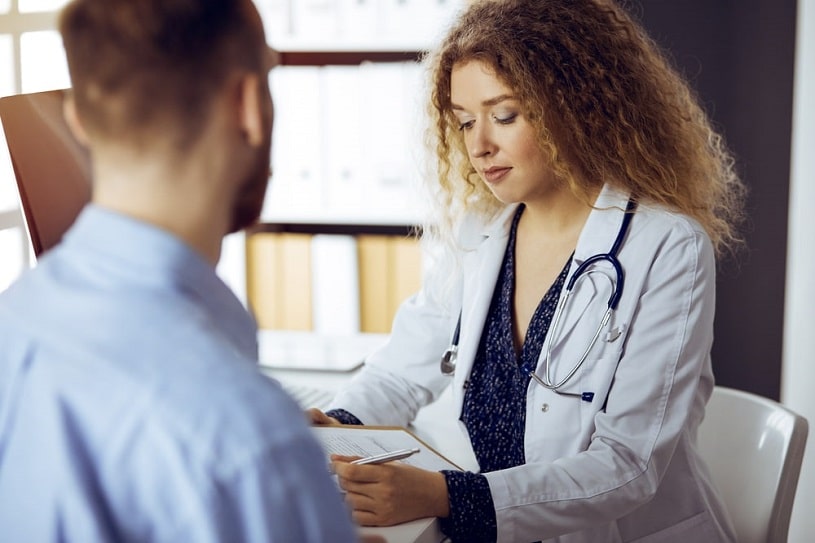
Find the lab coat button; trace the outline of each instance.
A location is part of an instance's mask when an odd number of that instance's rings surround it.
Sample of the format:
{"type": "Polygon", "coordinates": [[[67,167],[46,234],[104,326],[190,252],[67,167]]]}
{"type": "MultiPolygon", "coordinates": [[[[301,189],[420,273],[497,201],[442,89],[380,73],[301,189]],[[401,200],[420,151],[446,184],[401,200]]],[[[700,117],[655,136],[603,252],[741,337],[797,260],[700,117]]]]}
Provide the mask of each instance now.
{"type": "Polygon", "coordinates": [[[541,411],[545,413],[546,412],[548,412],[549,408],[549,404],[547,403],[543,403],[541,407],[541,411]]]}

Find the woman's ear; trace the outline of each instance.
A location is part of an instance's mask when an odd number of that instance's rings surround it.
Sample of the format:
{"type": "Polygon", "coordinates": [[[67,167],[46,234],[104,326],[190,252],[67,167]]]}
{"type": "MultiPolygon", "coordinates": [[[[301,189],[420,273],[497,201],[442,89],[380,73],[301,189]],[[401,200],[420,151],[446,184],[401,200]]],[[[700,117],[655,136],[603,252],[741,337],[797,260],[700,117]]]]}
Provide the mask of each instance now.
{"type": "Polygon", "coordinates": [[[74,136],[83,146],[88,147],[89,145],[89,140],[87,133],[82,125],[77,112],[75,101],[72,94],[70,92],[65,95],[63,102],[63,115],[69,128],[69,129],[74,136]]]}
{"type": "Polygon", "coordinates": [[[240,126],[246,137],[247,143],[252,146],[257,146],[262,144],[265,140],[264,135],[265,126],[263,115],[263,106],[262,102],[263,98],[261,90],[259,77],[256,74],[248,73],[242,76],[239,85],[239,120],[240,126]]]}

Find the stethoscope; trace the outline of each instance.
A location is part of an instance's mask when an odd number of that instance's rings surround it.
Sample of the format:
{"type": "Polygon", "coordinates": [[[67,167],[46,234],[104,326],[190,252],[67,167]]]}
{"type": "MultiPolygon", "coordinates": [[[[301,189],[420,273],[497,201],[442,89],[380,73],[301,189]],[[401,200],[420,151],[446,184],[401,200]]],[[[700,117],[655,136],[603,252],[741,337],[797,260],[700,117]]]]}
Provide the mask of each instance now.
{"type": "MultiPolygon", "coordinates": [[[[588,355],[619,304],[624,284],[624,272],[617,256],[621,245],[628,231],[631,219],[637,206],[633,199],[629,199],[626,208],[619,231],[611,248],[607,253],[599,253],[588,258],[577,267],[571,276],[553,314],[544,360],[544,376],[538,376],[534,371],[529,374],[537,383],[548,389],[567,395],[581,396],[586,393],[573,394],[557,391],[570,380],[584,363],[588,355]],[[600,261],[606,261],[613,267],[616,281],[604,274],[612,284],[612,291],[607,303],[607,309],[594,335],[578,361],[564,377],[556,382],[552,379],[550,371],[551,361],[551,345],[555,343],[555,337],[558,332],[561,318],[566,304],[578,280],[600,270],[588,269],[600,261]]],[[[450,376],[455,373],[462,316],[460,312],[450,345],[443,355],[440,362],[441,373],[450,376]]]]}

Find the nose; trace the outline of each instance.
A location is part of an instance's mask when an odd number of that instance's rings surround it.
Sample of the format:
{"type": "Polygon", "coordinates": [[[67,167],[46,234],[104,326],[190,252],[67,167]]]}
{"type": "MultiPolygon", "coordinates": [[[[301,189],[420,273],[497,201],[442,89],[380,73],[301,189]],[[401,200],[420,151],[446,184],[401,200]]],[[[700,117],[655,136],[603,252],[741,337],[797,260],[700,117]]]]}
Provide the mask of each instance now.
{"type": "Polygon", "coordinates": [[[478,158],[494,154],[496,150],[496,146],[492,134],[491,128],[488,123],[482,122],[474,125],[468,133],[468,139],[467,143],[468,151],[473,158],[478,158]]]}

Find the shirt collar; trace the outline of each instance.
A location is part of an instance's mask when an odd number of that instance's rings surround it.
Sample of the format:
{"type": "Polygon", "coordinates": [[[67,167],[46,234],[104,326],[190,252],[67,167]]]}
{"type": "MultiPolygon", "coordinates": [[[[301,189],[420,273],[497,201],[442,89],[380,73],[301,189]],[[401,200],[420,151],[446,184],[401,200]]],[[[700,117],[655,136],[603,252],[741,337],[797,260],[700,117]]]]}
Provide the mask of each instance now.
{"type": "Polygon", "coordinates": [[[83,266],[94,268],[105,275],[107,281],[120,281],[124,284],[157,289],[167,289],[180,294],[202,308],[203,312],[211,318],[212,325],[230,341],[242,355],[257,360],[257,327],[252,317],[204,258],[173,234],[156,226],[93,204],[84,207],[74,224],[65,235],[62,246],[84,259],[83,266]]]}

